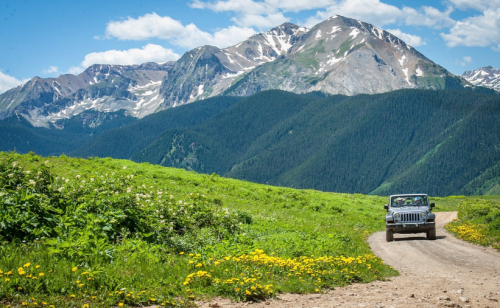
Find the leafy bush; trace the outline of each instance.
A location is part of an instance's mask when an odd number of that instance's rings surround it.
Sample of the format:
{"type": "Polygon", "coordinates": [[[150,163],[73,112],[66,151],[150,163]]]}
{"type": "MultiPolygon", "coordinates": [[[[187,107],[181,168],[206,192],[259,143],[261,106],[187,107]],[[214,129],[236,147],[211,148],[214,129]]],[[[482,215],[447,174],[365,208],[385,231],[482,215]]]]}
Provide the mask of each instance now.
{"type": "MultiPolygon", "coordinates": [[[[218,201],[199,194],[192,193],[182,196],[170,194],[167,187],[156,187],[136,184],[133,174],[124,175],[115,172],[103,173],[91,173],[84,176],[78,174],[72,178],[55,176],[50,171],[48,163],[38,164],[31,171],[21,167],[15,155],[3,157],[0,163],[0,193],[2,197],[0,201],[0,240],[32,241],[36,238],[57,238],[60,249],[82,247],[92,241],[102,243],[106,242],[115,243],[130,235],[141,238],[149,242],[168,244],[173,242],[176,237],[195,233],[201,229],[206,229],[219,241],[238,231],[240,221],[248,224],[249,218],[242,212],[232,213],[218,205],[218,201]]],[[[54,246],[55,241],[47,241],[54,246]]],[[[34,156],[35,162],[40,158],[34,156]]]]}

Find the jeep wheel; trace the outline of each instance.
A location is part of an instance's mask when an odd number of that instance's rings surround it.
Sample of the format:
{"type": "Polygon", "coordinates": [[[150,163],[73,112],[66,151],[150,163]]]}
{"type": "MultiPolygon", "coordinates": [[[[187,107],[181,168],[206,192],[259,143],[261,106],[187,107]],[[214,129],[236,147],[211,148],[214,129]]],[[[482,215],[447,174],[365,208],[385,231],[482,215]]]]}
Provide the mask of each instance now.
{"type": "Polygon", "coordinates": [[[428,229],[427,232],[427,239],[431,240],[435,240],[436,238],[436,231],[435,227],[428,229]]]}
{"type": "Polygon", "coordinates": [[[394,239],[394,231],[392,230],[386,230],[386,241],[388,242],[392,242],[394,239]]]}

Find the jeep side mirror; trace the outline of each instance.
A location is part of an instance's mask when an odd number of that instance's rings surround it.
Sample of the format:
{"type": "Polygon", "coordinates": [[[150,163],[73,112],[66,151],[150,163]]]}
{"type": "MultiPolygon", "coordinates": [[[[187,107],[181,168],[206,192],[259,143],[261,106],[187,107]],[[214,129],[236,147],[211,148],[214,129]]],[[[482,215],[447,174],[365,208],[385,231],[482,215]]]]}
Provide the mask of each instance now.
{"type": "Polygon", "coordinates": [[[388,204],[385,204],[384,207],[384,209],[388,210],[389,207],[388,204]]]}
{"type": "Polygon", "coordinates": [[[435,203],[431,203],[430,206],[430,208],[434,208],[435,207],[435,203]]]}

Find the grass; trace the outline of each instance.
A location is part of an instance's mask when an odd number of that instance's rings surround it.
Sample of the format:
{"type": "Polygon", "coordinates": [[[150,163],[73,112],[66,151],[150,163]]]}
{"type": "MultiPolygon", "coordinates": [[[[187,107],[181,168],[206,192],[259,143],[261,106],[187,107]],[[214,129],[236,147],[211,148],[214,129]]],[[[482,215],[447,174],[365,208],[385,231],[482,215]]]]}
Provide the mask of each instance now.
{"type": "Polygon", "coordinates": [[[480,198],[462,198],[457,207],[458,211],[458,220],[454,221],[445,227],[446,229],[457,237],[466,241],[483,246],[491,246],[500,251],[500,196],[483,196],[480,198]]]}
{"type": "MultiPolygon", "coordinates": [[[[156,305],[164,307],[190,307],[197,300],[220,296],[240,301],[263,300],[284,292],[301,293],[318,293],[354,282],[368,282],[394,276],[398,273],[372,254],[365,240],[373,232],[384,230],[384,221],[386,197],[334,193],[269,186],[176,169],[112,159],[53,157],[44,158],[33,154],[0,153],[0,304],[9,307],[103,307],[156,305]]],[[[470,197],[450,197],[435,199],[438,210],[453,210],[470,197]]]]}

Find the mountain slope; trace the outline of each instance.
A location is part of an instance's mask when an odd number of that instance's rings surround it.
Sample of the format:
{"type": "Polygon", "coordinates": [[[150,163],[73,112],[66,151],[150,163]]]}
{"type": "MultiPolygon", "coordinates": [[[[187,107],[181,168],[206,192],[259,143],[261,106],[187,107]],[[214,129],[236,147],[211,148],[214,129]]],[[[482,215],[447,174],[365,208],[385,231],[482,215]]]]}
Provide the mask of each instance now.
{"type": "Polygon", "coordinates": [[[27,153],[31,151],[43,155],[56,155],[67,154],[92,139],[98,136],[103,132],[114,128],[121,127],[136,121],[136,118],[125,115],[123,111],[104,113],[88,110],[64,121],[65,130],[61,130],[52,128],[38,127],[33,127],[26,119],[21,116],[13,116],[6,119],[0,120],[0,151],[16,151],[20,153],[27,153]]]}
{"type": "Polygon", "coordinates": [[[285,57],[258,67],[225,93],[232,95],[250,95],[262,90],[271,89],[278,89],[300,93],[314,91],[321,91],[331,94],[355,95],[362,93],[381,93],[404,88],[423,88],[438,89],[463,88],[468,82],[451,74],[390,33],[363,22],[339,16],[335,16],[315,26],[296,41],[285,57]]]}
{"type": "Polygon", "coordinates": [[[255,35],[236,45],[221,49],[211,46],[205,46],[197,48],[187,53],[175,63],[168,77],[163,80],[160,92],[164,98],[163,108],[173,107],[220,94],[230,86],[236,80],[259,65],[273,61],[279,56],[287,53],[293,44],[306,30],[290,23],[286,23],[265,33],[255,35]]]}
{"type": "Polygon", "coordinates": [[[146,161],[167,166],[181,167],[207,173],[215,172],[224,176],[277,185],[341,192],[387,194],[405,191],[422,191],[434,195],[467,194],[481,194],[492,188],[500,175],[496,166],[500,161],[500,137],[497,132],[500,128],[496,116],[500,111],[499,97],[458,91],[401,90],[377,95],[337,96],[321,99],[309,96],[294,96],[290,93],[278,92],[264,92],[241,101],[201,125],[188,128],[170,130],[132,158],[137,161],[146,161]]]}
{"type": "Polygon", "coordinates": [[[166,132],[142,151],[132,156],[134,161],[145,161],[168,166],[176,166],[208,173],[214,172],[222,174],[230,170],[239,158],[244,155],[257,139],[282,121],[299,112],[310,102],[317,98],[312,97],[298,96],[291,93],[271,91],[257,94],[241,101],[227,109],[200,125],[184,129],[176,128],[166,132]]]}
{"type": "Polygon", "coordinates": [[[74,147],[70,153],[73,156],[86,157],[90,156],[107,157],[130,159],[132,155],[143,149],[160,137],[162,133],[173,128],[183,128],[198,125],[222,111],[228,108],[240,100],[242,98],[230,97],[215,97],[206,100],[162,111],[148,116],[122,128],[110,129],[79,147],[74,147]]]}
{"type": "Polygon", "coordinates": [[[493,89],[500,92],[500,70],[490,66],[481,68],[471,71],[465,71],[461,76],[471,83],[478,86],[482,86],[493,89]]]}

